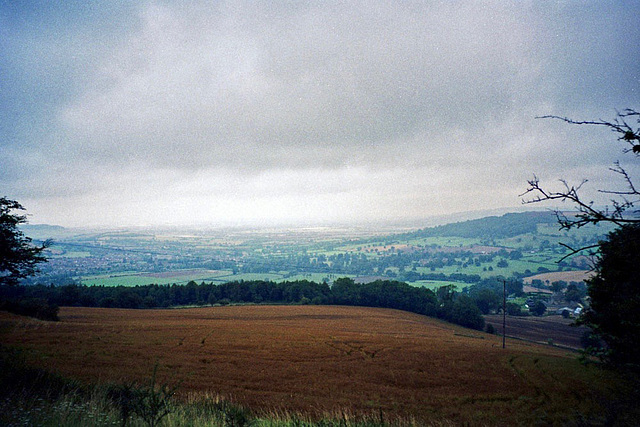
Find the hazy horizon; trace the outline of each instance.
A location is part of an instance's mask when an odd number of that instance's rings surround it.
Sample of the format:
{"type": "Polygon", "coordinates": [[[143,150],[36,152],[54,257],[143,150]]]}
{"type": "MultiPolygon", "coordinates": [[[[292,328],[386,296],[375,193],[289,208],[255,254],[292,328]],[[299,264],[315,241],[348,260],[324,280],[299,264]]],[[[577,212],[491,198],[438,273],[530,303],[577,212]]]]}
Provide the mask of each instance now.
{"type": "Polygon", "coordinates": [[[623,183],[608,169],[617,159],[635,177],[639,166],[624,160],[623,147],[608,130],[535,118],[548,113],[580,120],[613,119],[617,110],[640,107],[640,52],[632,41],[640,39],[640,3],[624,1],[586,2],[321,2],[244,2],[107,1],[103,2],[3,2],[0,6],[0,149],[0,194],[25,205],[30,223],[78,227],[183,226],[209,224],[246,225],[410,222],[429,217],[502,208],[518,210],[528,181],[535,173],[544,184],[558,189],[558,178],[577,183],[586,178],[585,197],[603,205],[609,197],[596,189],[621,189],[623,183]]]}
{"type": "Polygon", "coordinates": [[[259,232],[281,232],[290,231],[301,232],[306,231],[311,232],[315,231],[322,232],[328,230],[336,231],[342,229],[354,232],[358,230],[374,234],[397,233],[461,222],[514,213],[535,212],[547,212],[552,213],[553,209],[541,209],[539,205],[526,205],[519,208],[500,208],[449,213],[450,214],[428,216],[412,219],[404,219],[393,221],[378,220],[362,221],[355,219],[328,221],[280,221],[252,221],[180,224],[176,223],[161,223],[145,225],[97,225],[65,226],[49,223],[36,223],[29,220],[31,215],[27,214],[28,222],[20,226],[30,232],[38,229],[34,237],[41,239],[51,237],[45,234],[48,228],[62,228],[65,232],[119,232],[124,231],[143,232],[147,231],[185,233],[192,232],[203,233],[230,230],[255,230],[259,232]]]}

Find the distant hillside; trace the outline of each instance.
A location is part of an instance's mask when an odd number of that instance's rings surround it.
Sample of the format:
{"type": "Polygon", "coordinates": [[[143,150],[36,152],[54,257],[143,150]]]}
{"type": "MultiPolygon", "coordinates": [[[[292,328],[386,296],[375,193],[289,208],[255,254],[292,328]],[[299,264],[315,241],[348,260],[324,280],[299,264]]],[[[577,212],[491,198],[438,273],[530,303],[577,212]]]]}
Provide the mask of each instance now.
{"type": "Polygon", "coordinates": [[[556,217],[552,212],[544,211],[538,212],[510,213],[500,216],[492,216],[421,229],[417,231],[403,235],[403,237],[412,237],[416,238],[429,237],[443,237],[447,236],[470,238],[505,238],[517,236],[523,234],[536,232],[538,224],[551,223],[556,223],[556,217]]]}
{"type": "Polygon", "coordinates": [[[46,239],[59,237],[68,234],[69,230],[61,226],[54,225],[40,224],[20,224],[20,229],[28,236],[35,239],[46,239]]]}

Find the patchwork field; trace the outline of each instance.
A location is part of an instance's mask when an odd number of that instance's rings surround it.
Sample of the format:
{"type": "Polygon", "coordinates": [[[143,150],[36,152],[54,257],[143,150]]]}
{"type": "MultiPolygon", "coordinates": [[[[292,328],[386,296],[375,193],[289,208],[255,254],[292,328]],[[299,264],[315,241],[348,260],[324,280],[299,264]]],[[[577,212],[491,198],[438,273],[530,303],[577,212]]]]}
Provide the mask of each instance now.
{"type": "Polygon", "coordinates": [[[331,306],[229,306],[170,310],[134,310],[62,307],[59,322],[43,322],[0,312],[0,339],[3,343],[28,349],[32,363],[77,378],[93,382],[147,380],[157,363],[162,382],[179,383],[182,394],[205,392],[216,393],[257,410],[296,412],[312,416],[324,414],[383,414],[388,419],[398,418],[413,420],[419,424],[433,422],[512,425],[542,423],[570,424],[580,419],[603,420],[604,406],[611,396],[614,382],[600,371],[580,365],[573,354],[552,347],[508,339],[506,350],[501,348],[501,337],[461,328],[422,316],[394,310],[331,306]]]}

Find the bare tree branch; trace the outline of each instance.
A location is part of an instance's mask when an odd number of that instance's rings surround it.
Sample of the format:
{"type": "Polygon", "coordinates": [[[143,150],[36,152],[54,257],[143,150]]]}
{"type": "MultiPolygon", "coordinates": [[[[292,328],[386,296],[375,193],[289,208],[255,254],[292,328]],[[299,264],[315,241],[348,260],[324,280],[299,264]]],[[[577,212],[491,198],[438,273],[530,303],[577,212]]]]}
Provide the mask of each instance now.
{"type": "Polygon", "coordinates": [[[602,190],[598,190],[603,193],[622,195],[635,195],[640,196],[640,192],[636,189],[629,175],[624,168],[621,167],[619,161],[614,162],[615,167],[609,168],[609,170],[622,176],[627,185],[630,190],[625,192],[620,191],[602,190]]]}
{"type": "Polygon", "coordinates": [[[561,242],[559,244],[564,247],[572,251],[568,254],[564,256],[557,261],[559,263],[570,257],[586,250],[598,248],[600,244],[596,244],[588,246],[578,248],[574,248],[568,245],[561,242]]]}
{"type": "MultiPolygon", "coordinates": [[[[632,109],[626,109],[622,112],[617,112],[616,117],[612,122],[603,120],[587,121],[577,121],[564,117],[553,115],[548,115],[536,117],[536,118],[547,119],[558,119],[570,124],[583,125],[589,125],[604,126],[619,134],[618,139],[628,142],[632,148],[624,150],[624,152],[632,152],[640,156],[640,127],[634,129],[625,119],[631,117],[640,117],[640,112],[632,109]]],[[[640,118],[637,122],[640,123],[640,118]]]]}
{"type": "MultiPolygon", "coordinates": [[[[570,202],[578,210],[574,215],[568,216],[562,211],[554,210],[561,229],[579,228],[588,224],[596,224],[600,222],[609,222],[619,226],[631,223],[640,223],[639,211],[631,211],[635,215],[627,216],[627,212],[640,203],[640,193],[635,186],[629,173],[621,166],[619,162],[615,162],[614,167],[610,168],[611,171],[621,176],[628,190],[599,190],[599,192],[619,196],[611,201],[611,207],[606,207],[602,209],[596,208],[593,201],[586,202],[578,192],[588,180],[583,180],[578,186],[570,185],[566,180],[560,180],[564,188],[560,191],[549,191],[542,187],[537,176],[528,181],[529,187],[520,196],[523,204],[536,203],[550,201],[570,202]]],[[[612,121],[599,120],[591,121],[577,121],[565,117],[550,115],[537,117],[547,119],[557,119],[570,124],[583,125],[592,125],[608,127],[619,135],[617,139],[627,142],[632,148],[623,150],[625,153],[632,152],[636,156],[640,155],[640,127],[634,128],[629,122],[630,118],[635,119],[640,125],[640,112],[632,109],[627,109],[622,112],[617,112],[616,118],[612,121]]]]}

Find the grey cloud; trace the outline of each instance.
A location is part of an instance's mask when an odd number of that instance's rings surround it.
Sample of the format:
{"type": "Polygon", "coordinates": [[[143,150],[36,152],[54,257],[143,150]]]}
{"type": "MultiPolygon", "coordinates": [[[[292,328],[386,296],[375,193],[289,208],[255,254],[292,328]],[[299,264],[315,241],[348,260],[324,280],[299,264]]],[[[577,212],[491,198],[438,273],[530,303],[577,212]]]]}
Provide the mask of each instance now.
{"type": "Polygon", "coordinates": [[[529,70],[521,71],[530,60],[531,49],[518,50],[526,40],[526,25],[519,28],[507,9],[497,22],[493,13],[478,16],[474,10],[403,10],[400,6],[381,11],[374,8],[334,10],[319,7],[264,23],[254,16],[226,17],[217,16],[185,17],[169,8],[153,7],[145,13],[141,31],[109,56],[95,81],[100,83],[60,114],[71,137],[89,157],[94,153],[118,162],[124,157],[146,162],[201,167],[224,165],[256,167],[256,153],[264,169],[294,163],[306,168],[306,156],[296,157],[297,150],[320,146],[329,158],[321,160],[328,164],[341,164],[337,160],[371,146],[386,145],[419,132],[448,132],[451,128],[481,126],[487,117],[498,117],[521,100],[521,89],[529,79],[529,70]]]}
{"type": "Polygon", "coordinates": [[[621,3],[459,2],[230,2],[150,2],[33,12],[38,19],[3,13],[7,37],[1,46],[12,83],[0,95],[0,108],[11,113],[1,127],[3,155],[0,185],[34,199],[47,196],[52,210],[70,201],[140,207],[137,197],[154,198],[149,204],[163,211],[164,199],[183,199],[185,206],[230,204],[245,209],[255,199],[275,210],[276,200],[295,211],[294,197],[314,209],[331,203],[359,213],[359,205],[380,213],[402,203],[403,211],[418,215],[433,209],[467,209],[514,202],[532,172],[549,179],[595,174],[605,181],[606,169],[621,153],[616,145],[602,146],[612,136],[534,117],[545,114],[558,114],[584,119],[613,116],[615,108],[633,107],[637,99],[640,59],[628,41],[639,38],[635,6],[621,3]]]}

